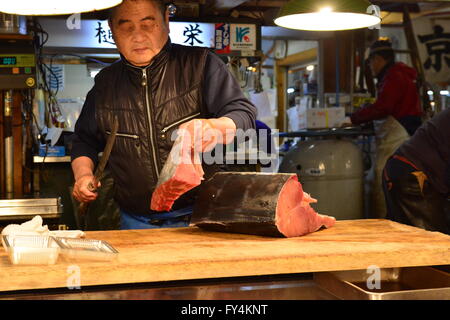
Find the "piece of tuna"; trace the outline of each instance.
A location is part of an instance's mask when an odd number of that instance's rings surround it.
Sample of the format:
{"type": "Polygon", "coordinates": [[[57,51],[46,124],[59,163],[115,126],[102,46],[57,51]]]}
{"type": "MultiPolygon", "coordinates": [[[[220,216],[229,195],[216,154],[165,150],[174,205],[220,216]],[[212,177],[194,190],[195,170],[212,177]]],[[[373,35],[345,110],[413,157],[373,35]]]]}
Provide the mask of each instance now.
{"type": "Polygon", "coordinates": [[[310,204],[317,201],[304,192],[296,174],[274,173],[253,173],[221,172],[216,174],[201,185],[195,205],[191,221],[194,225],[208,230],[237,233],[271,236],[297,237],[319,230],[323,226],[327,228],[332,227],[336,218],[316,213],[310,204]]]}
{"type": "Polygon", "coordinates": [[[188,134],[181,134],[176,139],[166,162],[160,174],[156,188],[152,195],[150,209],[156,211],[170,211],[174,203],[180,196],[199,185],[203,179],[204,172],[202,168],[200,159],[198,154],[193,151],[191,147],[191,140],[188,134]]]}

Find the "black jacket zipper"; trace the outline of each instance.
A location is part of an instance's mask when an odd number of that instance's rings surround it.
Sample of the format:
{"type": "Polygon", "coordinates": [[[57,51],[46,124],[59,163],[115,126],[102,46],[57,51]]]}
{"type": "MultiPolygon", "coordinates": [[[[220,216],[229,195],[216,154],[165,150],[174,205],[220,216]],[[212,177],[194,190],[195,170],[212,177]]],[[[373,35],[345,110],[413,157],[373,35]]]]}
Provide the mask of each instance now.
{"type": "Polygon", "coordinates": [[[144,88],[145,92],[145,103],[147,112],[149,128],[150,145],[152,153],[152,158],[154,166],[154,172],[157,179],[159,178],[159,167],[157,159],[157,155],[155,145],[154,135],[153,128],[153,124],[151,114],[150,100],[149,97],[148,87],[147,72],[147,68],[143,68],[142,71],[142,83],[141,83],[144,88]]]}

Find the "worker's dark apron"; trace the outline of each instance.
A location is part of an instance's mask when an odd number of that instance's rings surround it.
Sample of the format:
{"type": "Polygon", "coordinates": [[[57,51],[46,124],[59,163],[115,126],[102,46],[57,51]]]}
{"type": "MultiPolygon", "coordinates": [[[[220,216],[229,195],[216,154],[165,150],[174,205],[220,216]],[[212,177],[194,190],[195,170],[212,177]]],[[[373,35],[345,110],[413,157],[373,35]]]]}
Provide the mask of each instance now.
{"type": "Polygon", "coordinates": [[[369,206],[368,210],[369,218],[385,219],[387,213],[384,195],[382,188],[382,172],[387,160],[400,146],[404,142],[410,138],[405,128],[392,116],[388,116],[386,119],[374,121],[376,151],[375,160],[368,174],[366,186],[369,197],[369,206]]]}

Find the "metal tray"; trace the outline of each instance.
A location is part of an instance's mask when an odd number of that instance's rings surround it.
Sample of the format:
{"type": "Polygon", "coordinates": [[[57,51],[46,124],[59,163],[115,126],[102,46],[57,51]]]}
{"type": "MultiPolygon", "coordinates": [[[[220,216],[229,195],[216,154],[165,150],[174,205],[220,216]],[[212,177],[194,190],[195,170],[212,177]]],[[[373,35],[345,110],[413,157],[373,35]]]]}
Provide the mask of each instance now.
{"type": "Polygon", "coordinates": [[[39,215],[44,219],[60,218],[63,211],[63,206],[60,198],[33,198],[29,199],[18,199],[0,200],[0,221],[21,220],[25,220],[32,219],[34,216],[39,215]]]}
{"type": "Polygon", "coordinates": [[[2,235],[2,241],[3,245],[10,259],[13,264],[24,264],[29,265],[44,264],[48,265],[56,263],[60,251],[59,247],[53,238],[49,236],[29,235],[2,235]]]}
{"type": "Polygon", "coordinates": [[[314,273],[314,279],[317,284],[337,297],[341,299],[354,300],[399,300],[403,299],[414,300],[445,300],[450,299],[450,273],[430,267],[409,267],[405,268],[390,268],[380,269],[379,278],[379,285],[374,286],[374,274],[363,270],[328,272],[314,273]]]}
{"type": "Polygon", "coordinates": [[[108,243],[106,241],[89,239],[70,238],[60,237],[55,237],[55,240],[58,244],[61,249],[61,254],[65,257],[71,259],[107,260],[112,260],[116,258],[118,254],[118,251],[108,243]]]}

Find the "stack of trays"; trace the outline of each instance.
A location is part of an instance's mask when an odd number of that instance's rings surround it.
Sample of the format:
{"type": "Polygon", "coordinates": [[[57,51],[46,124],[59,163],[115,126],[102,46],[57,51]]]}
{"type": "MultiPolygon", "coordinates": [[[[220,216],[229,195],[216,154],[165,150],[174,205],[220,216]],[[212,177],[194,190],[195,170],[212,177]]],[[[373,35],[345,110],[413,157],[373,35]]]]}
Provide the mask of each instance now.
{"type": "Polygon", "coordinates": [[[118,251],[108,243],[104,241],[88,239],[58,237],[34,235],[2,235],[2,241],[3,245],[12,263],[17,264],[35,265],[39,264],[50,265],[56,263],[60,253],[65,260],[72,261],[86,260],[111,261],[117,257],[118,251]]]}
{"type": "Polygon", "coordinates": [[[46,264],[48,265],[56,263],[60,250],[59,246],[53,238],[49,236],[27,235],[3,235],[2,238],[3,245],[10,259],[13,264],[46,264]]]}

